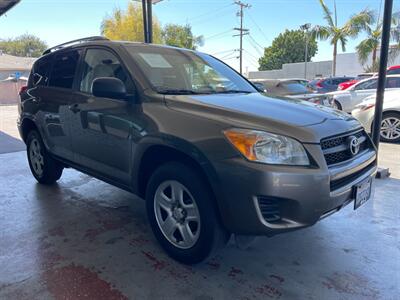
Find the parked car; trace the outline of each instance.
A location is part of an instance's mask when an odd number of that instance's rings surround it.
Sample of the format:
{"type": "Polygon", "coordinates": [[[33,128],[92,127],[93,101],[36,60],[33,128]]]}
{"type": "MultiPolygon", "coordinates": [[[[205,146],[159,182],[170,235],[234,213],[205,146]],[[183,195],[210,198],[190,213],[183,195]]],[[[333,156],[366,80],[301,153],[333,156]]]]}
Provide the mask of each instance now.
{"type": "Polygon", "coordinates": [[[339,84],[354,79],[354,77],[329,77],[327,78],[315,79],[309,82],[309,87],[319,93],[325,93],[335,91],[337,90],[339,84]]]}
{"type": "Polygon", "coordinates": [[[391,66],[387,68],[387,75],[393,75],[400,74],[400,65],[393,65],[395,66],[391,66]]]}
{"type": "MultiPolygon", "coordinates": [[[[400,142],[400,90],[395,90],[391,91],[386,91],[384,95],[383,112],[382,119],[380,136],[382,141],[387,142],[400,142]]],[[[374,116],[375,110],[376,94],[368,97],[362,102],[356,106],[352,113],[355,118],[361,122],[365,129],[368,133],[372,132],[372,127],[374,116]]]]}
{"type": "MultiPolygon", "coordinates": [[[[373,77],[368,79],[363,80],[357,83],[351,87],[343,91],[339,91],[328,93],[329,98],[330,97],[334,107],[340,110],[350,113],[354,109],[356,105],[360,103],[367,97],[376,93],[377,83],[378,77],[373,77]]],[[[386,89],[391,90],[400,88],[400,75],[388,75],[386,82],[386,89]]]]}
{"type": "Polygon", "coordinates": [[[344,82],[338,85],[338,89],[336,90],[345,90],[356,83],[364,79],[370,78],[374,76],[375,76],[376,73],[362,73],[358,75],[357,76],[355,79],[344,82]]]}
{"type": "Polygon", "coordinates": [[[376,171],[376,150],[359,122],[349,115],[333,109],[294,99],[268,97],[258,92],[245,78],[222,62],[204,53],[178,48],[149,44],[111,41],[97,36],[72,42],[49,49],[34,64],[28,83],[28,89],[20,96],[18,128],[27,146],[27,157],[32,174],[40,184],[52,184],[60,178],[65,167],[71,167],[134,193],[145,199],[149,223],[160,245],[170,256],[183,263],[192,264],[202,261],[227,242],[231,234],[242,235],[274,235],[310,226],[352,202],[355,209],[369,199],[372,181],[376,171]]]}
{"type": "Polygon", "coordinates": [[[252,80],[251,82],[259,92],[264,93],[268,92],[267,91],[264,85],[260,82],[259,82],[252,80]]]}
{"type": "Polygon", "coordinates": [[[319,94],[314,92],[298,79],[264,79],[260,80],[253,80],[253,83],[261,84],[263,88],[259,88],[274,96],[281,96],[298,99],[305,100],[313,103],[327,106],[331,106],[329,99],[325,94],[319,94]]]}

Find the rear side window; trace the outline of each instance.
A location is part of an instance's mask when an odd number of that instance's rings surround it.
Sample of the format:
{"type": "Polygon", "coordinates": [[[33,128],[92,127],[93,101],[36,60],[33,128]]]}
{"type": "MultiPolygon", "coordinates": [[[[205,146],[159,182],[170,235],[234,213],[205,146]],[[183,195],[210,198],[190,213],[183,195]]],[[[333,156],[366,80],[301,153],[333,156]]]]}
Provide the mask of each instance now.
{"type": "Polygon", "coordinates": [[[400,88],[400,77],[390,77],[386,79],[386,88],[400,88]]]}
{"type": "Polygon", "coordinates": [[[82,63],[82,77],[79,86],[79,90],[86,93],[92,93],[92,84],[95,79],[101,77],[111,77],[119,79],[125,84],[127,91],[131,92],[133,88],[133,84],[130,78],[123,68],[120,62],[116,56],[111,52],[107,50],[101,49],[87,49],[85,57],[82,63]]]}
{"type": "Polygon", "coordinates": [[[28,85],[29,87],[40,86],[44,86],[48,84],[48,79],[49,73],[51,66],[51,58],[47,57],[44,57],[37,61],[33,67],[33,68],[30,75],[28,85]]]}
{"type": "Polygon", "coordinates": [[[79,58],[79,54],[78,50],[75,50],[67,52],[61,53],[55,56],[54,62],[50,77],[49,86],[62,88],[71,89],[73,85],[74,77],[78,62],[79,58]]]}

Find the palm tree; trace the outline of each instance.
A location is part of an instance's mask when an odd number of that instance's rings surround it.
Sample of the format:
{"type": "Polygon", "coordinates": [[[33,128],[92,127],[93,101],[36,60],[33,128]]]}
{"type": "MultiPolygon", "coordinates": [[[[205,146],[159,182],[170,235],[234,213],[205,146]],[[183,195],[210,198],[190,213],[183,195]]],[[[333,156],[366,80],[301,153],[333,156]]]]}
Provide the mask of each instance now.
{"type": "Polygon", "coordinates": [[[353,15],[342,27],[338,26],[337,22],[336,1],[334,7],[334,16],[330,11],[323,0],[319,0],[324,14],[324,18],[327,22],[327,26],[315,26],[312,31],[313,36],[319,39],[324,40],[329,39],[333,49],[332,75],[335,76],[336,72],[336,63],[337,51],[338,43],[340,43],[343,52],[346,51],[346,45],[349,38],[355,38],[359,33],[361,31],[365,29],[367,25],[372,23],[374,19],[374,15],[370,10],[366,9],[357,14],[353,15]]]}
{"type": "MultiPolygon", "coordinates": [[[[362,64],[366,64],[365,63],[372,52],[372,63],[370,68],[376,70],[378,65],[377,56],[377,51],[381,43],[382,29],[383,26],[381,22],[378,21],[370,24],[367,24],[364,29],[367,35],[366,39],[360,42],[360,43],[356,48],[359,59],[362,64]]],[[[391,40],[396,44],[390,47],[390,51],[389,53],[391,58],[397,55],[400,48],[400,31],[399,16],[399,12],[393,14],[392,19],[392,25],[390,35],[391,40]]]]}

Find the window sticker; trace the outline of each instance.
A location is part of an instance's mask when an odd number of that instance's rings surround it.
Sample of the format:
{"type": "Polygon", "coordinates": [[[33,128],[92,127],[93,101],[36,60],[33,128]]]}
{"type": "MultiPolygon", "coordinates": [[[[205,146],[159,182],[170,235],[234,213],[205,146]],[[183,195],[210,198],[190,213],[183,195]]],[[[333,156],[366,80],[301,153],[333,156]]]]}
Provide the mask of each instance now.
{"type": "Polygon", "coordinates": [[[161,54],[145,53],[139,53],[139,54],[145,61],[150,67],[155,68],[172,68],[172,67],[168,62],[161,54]]]}

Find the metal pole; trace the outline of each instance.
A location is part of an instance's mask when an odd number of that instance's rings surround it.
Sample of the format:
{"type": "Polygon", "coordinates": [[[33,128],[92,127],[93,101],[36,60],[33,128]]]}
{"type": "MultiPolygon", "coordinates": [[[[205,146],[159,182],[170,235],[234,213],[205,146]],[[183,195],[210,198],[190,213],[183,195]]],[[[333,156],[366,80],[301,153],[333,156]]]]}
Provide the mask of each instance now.
{"type": "Polygon", "coordinates": [[[152,17],[152,2],[151,0],[147,0],[147,21],[148,39],[148,43],[152,43],[153,42],[152,17]]]}
{"type": "Polygon", "coordinates": [[[306,31],[306,35],[305,52],[305,59],[304,74],[304,78],[307,79],[307,70],[308,54],[308,31],[306,31]]]}
{"type": "Polygon", "coordinates": [[[241,5],[240,8],[240,74],[242,74],[242,63],[243,47],[243,5],[241,5]]]}
{"type": "Polygon", "coordinates": [[[374,121],[373,130],[373,141],[378,151],[379,145],[381,124],[382,120],[382,111],[383,107],[384,93],[386,82],[386,74],[388,55],[390,34],[392,13],[393,0],[385,0],[384,12],[382,34],[380,58],[379,74],[377,87],[375,109],[374,121]]]}
{"type": "Polygon", "coordinates": [[[147,11],[146,6],[147,8],[146,1],[147,0],[142,0],[142,9],[143,19],[144,37],[144,42],[147,43],[148,43],[148,28],[147,15],[147,11]]]}

